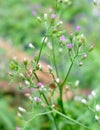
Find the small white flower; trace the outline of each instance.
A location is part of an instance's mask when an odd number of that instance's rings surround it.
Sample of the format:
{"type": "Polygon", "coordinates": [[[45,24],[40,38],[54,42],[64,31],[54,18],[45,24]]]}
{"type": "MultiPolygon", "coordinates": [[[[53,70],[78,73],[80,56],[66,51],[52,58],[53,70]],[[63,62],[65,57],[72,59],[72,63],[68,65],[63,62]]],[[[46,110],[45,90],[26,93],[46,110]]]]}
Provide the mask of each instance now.
{"type": "Polygon", "coordinates": [[[98,122],[99,118],[98,115],[95,115],[95,118],[98,122]]]}
{"type": "Polygon", "coordinates": [[[58,78],[56,78],[56,83],[59,83],[60,81],[60,79],[58,78]]]}
{"type": "Polygon", "coordinates": [[[85,37],[84,34],[81,34],[80,37],[83,38],[85,37]]]}
{"type": "Polygon", "coordinates": [[[38,63],[38,66],[40,70],[42,70],[42,66],[41,63],[38,63]]]}
{"type": "Polygon", "coordinates": [[[26,80],[25,79],[25,84],[28,85],[30,84],[30,82],[26,80]]]}
{"type": "Polygon", "coordinates": [[[19,112],[17,113],[18,117],[22,117],[22,116],[19,112]]]}
{"type": "Polygon", "coordinates": [[[79,83],[79,80],[76,80],[75,85],[75,87],[78,87],[79,83]]]}
{"type": "Polygon", "coordinates": [[[98,103],[95,107],[96,112],[97,111],[100,111],[100,105],[98,103]]]}
{"type": "Polygon", "coordinates": [[[60,26],[62,23],[63,25],[63,21],[59,21],[60,26]]]}
{"type": "Polygon", "coordinates": [[[95,97],[96,97],[96,92],[93,90],[91,93],[92,96],[95,97]]]}
{"type": "Polygon", "coordinates": [[[37,19],[40,23],[41,21],[41,19],[38,15],[37,19]]]}
{"type": "Polygon", "coordinates": [[[80,61],[79,66],[82,66],[83,64],[83,62],[81,62],[80,61]]]}
{"type": "Polygon", "coordinates": [[[97,0],[93,0],[94,4],[98,3],[97,2],[97,0]]]}
{"type": "Polygon", "coordinates": [[[29,43],[29,47],[31,48],[35,48],[34,47],[32,43],[29,43]]]}
{"type": "Polygon", "coordinates": [[[59,49],[60,54],[63,50],[62,48],[59,48],[59,49]]]}
{"type": "Polygon", "coordinates": [[[18,110],[22,112],[26,112],[26,110],[24,108],[20,107],[18,107],[18,110]]]}
{"type": "Polygon", "coordinates": [[[60,20],[59,23],[55,26],[59,26],[63,24],[62,20],[61,22],[60,20]]]}
{"type": "Polygon", "coordinates": [[[48,14],[46,13],[44,13],[44,19],[47,20],[48,14]]]}
{"type": "Polygon", "coordinates": [[[87,100],[83,98],[82,100],[81,98],[81,101],[83,104],[87,104],[87,100]]]}

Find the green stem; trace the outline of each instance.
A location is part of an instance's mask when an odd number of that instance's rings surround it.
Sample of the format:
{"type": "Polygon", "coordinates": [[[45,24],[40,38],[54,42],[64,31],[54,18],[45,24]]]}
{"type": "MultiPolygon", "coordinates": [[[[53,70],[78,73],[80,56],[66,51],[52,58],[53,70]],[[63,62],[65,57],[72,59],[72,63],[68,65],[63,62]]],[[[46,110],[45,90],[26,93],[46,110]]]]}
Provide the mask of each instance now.
{"type": "MultiPolygon", "coordinates": [[[[44,93],[42,94],[45,101],[49,107],[49,108],[52,112],[52,108],[51,108],[49,103],[44,93]]],[[[56,130],[59,130],[56,122],[55,117],[53,113],[50,114],[52,115],[54,124],[55,124],[56,130]]]]}
{"type": "Polygon", "coordinates": [[[36,73],[33,71],[33,73],[35,77],[38,82],[40,81],[36,73]]]}
{"type": "Polygon", "coordinates": [[[42,43],[39,53],[38,58],[36,64],[38,64],[38,62],[39,62],[42,51],[42,49],[43,49],[46,37],[47,36],[45,36],[42,42],[42,43]]]}
{"type": "Polygon", "coordinates": [[[55,47],[53,43],[55,43],[53,41],[53,37],[52,40],[52,48],[53,60],[54,65],[56,73],[57,77],[58,76],[58,72],[56,62],[55,49],[55,47]]]}
{"type": "Polygon", "coordinates": [[[61,85],[62,89],[67,79],[72,67],[74,62],[75,58],[74,58],[70,65],[67,73],[64,80],[61,85]]]}
{"type": "MultiPolygon", "coordinates": [[[[44,93],[41,93],[46,103],[49,107],[49,110],[52,111],[52,108],[51,108],[49,103],[44,93]]],[[[51,113],[51,115],[53,119],[52,119],[55,125],[56,129],[57,130],[59,130],[56,122],[55,117],[53,113],[51,113]]],[[[35,72],[34,75],[39,83],[40,80],[38,78],[37,74],[35,72]]]]}
{"type": "MultiPolygon", "coordinates": [[[[54,66],[56,71],[56,75],[59,77],[56,63],[55,51],[55,47],[53,43],[55,43],[53,41],[53,37],[52,39],[52,45],[53,49],[52,47],[53,58],[54,66]]],[[[58,84],[57,84],[59,87],[60,96],[59,101],[62,113],[66,114],[65,113],[63,104],[62,95],[62,87],[58,84]]]]}
{"type": "Polygon", "coordinates": [[[63,92],[63,87],[67,79],[72,68],[73,64],[75,60],[78,55],[79,50],[79,46],[76,52],[76,54],[72,60],[71,58],[71,64],[70,65],[67,73],[64,80],[60,86],[59,84],[60,97],[60,102],[63,115],[64,113],[65,115],[65,112],[63,102],[63,94],[62,96],[63,92]]]}
{"type": "Polygon", "coordinates": [[[59,115],[66,119],[72,121],[70,122],[74,122],[74,123],[84,127],[85,128],[90,129],[92,129],[88,127],[81,123],[76,120],[73,119],[68,116],[67,116],[60,112],[54,109],[52,110],[57,113],[59,115]]]}
{"type": "Polygon", "coordinates": [[[74,62],[77,56],[78,56],[79,50],[80,47],[79,46],[76,52],[76,54],[72,60],[67,73],[64,80],[61,85],[62,89],[67,79],[72,68],[74,62]]]}
{"type": "Polygon", "coordinates": [[[62,113],[65,114],[65,113],[63,102],[63,98],[62,100],[63,95],[62,97],[63,92],[61,91],[63,91],[62,86],[59,85],[60,98],[60,105],[62,113]]]}
{"type": "Polygon", "coordinates": [[[38,63],[39,62],[42,51],[42,50],[44,46],[46,37],[48,36],[47,33],[49,29],[50,29],[52,24],[50,22],[50,25],[47,30],[43,40],[42,43],[39,53],[36,63],[37,65],[38,63]]]}

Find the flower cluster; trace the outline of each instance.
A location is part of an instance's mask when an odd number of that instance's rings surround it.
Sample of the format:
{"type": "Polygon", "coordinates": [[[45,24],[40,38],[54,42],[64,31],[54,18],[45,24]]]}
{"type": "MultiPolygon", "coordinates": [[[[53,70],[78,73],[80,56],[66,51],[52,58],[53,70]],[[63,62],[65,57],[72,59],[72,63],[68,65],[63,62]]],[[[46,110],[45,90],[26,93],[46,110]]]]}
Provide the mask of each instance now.
{"type": "MultiPolygon", "coordinates": [[[[24,87],[20,87],[20,89],[28,89],[30,93],[26,94],[25,94],[31,102],[33,104],[34,108],[39,106],[41,109],[42,114],[40,114],[41,116],[44,111],[50,113],[51,120],[53,118],[54,122],[53,123],[56,122],[56,116],[57,114],[60,120],[60,116],[65,117],[67,120],[66,110],[64,104],[63,97],[64,89],[66,85],[67,82],[68,84],[68,77],[74,64],[77,60],[78,65],[81,66],[83,65],[83,60],[86,59],[89,54],[94,47],[94,44],[88,45],[86,44],[88,43],[85,35],[81,33],[81,26],[76,26],[74,30],[70,33],[66,30],[62,29],[63,22],[61,21],[59,17],[56,13],[51,12],[49,13],[45,13],[44,12],[43,17],[37,16],[37,21],[44,25],[45,30],[46,28],[45,34],[42,39],[41,42],[40,48],[38,53],[31,62],[31,66],[28,62],[26,58],[24,58],[21,64],[15,59],[14,58],[10,64],[10,68],[12,71],[11,77],[17,77],[17,81],[24,87]],[[44,54],[44,53],[45,48],[46,49],[44,57],[48,56],[47,57],[47,60],[50,65],[47,65],[41,61],[42,54],[44,54]],[[60,67],[64,69],[64,72],[63,77],[60,71],[60,67]],[[66,59],[70,58],[68,59],[70,60],[65,60],[65,56],[67,58],[66,59]],[[68,66],[63,66],[68,63],[68,66]],[[61,66],[63,62],[64,61],[64,63],[62,67],[61,66]],[[46,107],[42,108],[44,105],[46,107]],[[49,45],[49,50],[48,48],[49,45]],[[67,72],[66,70],[67,67],[67,72]]],[[[86,106],[88,106],[88,99],[75,96],[74,99],[79,101],[86,106]]],[[[18,110],[18,116],[21,117],[23,113],[27,113],[26,109],[19,107],[18,110]]],[[[95,108],[95,111],[98,112],[100,111],[100,106],[98,103],[95,108]]],[[[31,43],[29,43],[29,46],[32,50],[35,46],[31,43]]],[[[38,14],[33,9],[32,13],[35,17],[38,14]]],[[[77,81],[74,86],[78,88],[79,82],[79,81],[77,81]]],[[[95,96],[95,92],[92,92],[90,96],[95,96]]],[[[98,115],[95,116],[96,120],[100,120],[99,119],[98,115]]],[[[18,126],[17,128],[16,126],[16,130],[19,130],[18,126]]],[[[71,122],[74,119],[70,119],[71,122]]],[[[55,123],[55,128],[56,126],[57,128],[56,123],[55,123]]]]}

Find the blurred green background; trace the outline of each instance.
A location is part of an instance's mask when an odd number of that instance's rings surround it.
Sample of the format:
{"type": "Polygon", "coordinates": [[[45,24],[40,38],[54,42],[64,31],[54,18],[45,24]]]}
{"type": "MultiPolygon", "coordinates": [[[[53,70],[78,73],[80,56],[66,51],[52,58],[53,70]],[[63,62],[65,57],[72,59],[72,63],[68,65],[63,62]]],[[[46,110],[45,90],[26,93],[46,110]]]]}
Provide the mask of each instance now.
{"type": "MultiPolygon", "coordinates": [[[[40,45],[41,37],[43,37],[45,33],[45,28],[39,24],[36,19],[37,16],[40,16],[47,11],[47,13],[50,9],[55,7],[55,0],[46,0],[48,1],[40,0],[0,0],[0,37],[15,47],[18,48],[20,47],[23,51],[25,51],[31,55],[35,54],[29,49],[28,45],[31,41],[33,43],[35,47],[35,51],[37,51],[40,45]],[[35,15],[32,14],[32,11],[35,11],[35,15]]],[[[79,80],[80,82],[80,87],[82,88],[95,89],[99,89],[100,79],[100,71],[99,73],[100,63],[99,58],[100,54],[99,49],[100,51],[100,38],[99,34],[100,30],[100,8],[96,6],[93,5],[93,1],[91,0],[70,0],[69,4],[68,6],[64,5],[63,6],[60,12],[61,16],[61,18],[63,21],[65,25],[64,26],[70,31],[74,29],[76,25],[80,25],[81,27],[82,32],[85,33],[85,34],[88,39],[90,43],[95,43],[95,48],[93,51],[86,60],[86,61],[83,66],[83,68],[76,69],[72,72],[70,77],[72,80],[72,82],[79,80]]],[[[14,130],[17,124],[23,125],[22,124],[22,123],[18,118],[16,112],[17,114],[17,108],[20,104],[24,104],[22,105],[27,107],[25,99],[24,101],[24,96],[18,93],[10,91],[6,83],[9,79],[8,80],[7,72],[9,67],[8,62],[9,61],[7,58],[3,57],[5,53],[3,49],[0,49],[0,87],[3,88],[3,87],[8,89],[1,89],[0,94],[0,130],[14,130]],[[3,83],[1,82],[4,81],[3,83]]],[[[42,129],[39,125],[38,127],[38,122],[44,122],[37,118],[36,120],[32,122],[34,127],[34,129],[31,124],[26,130],[30,130],[49,129],[47,125],[51,122],[44,123],[44,125],[42,129]]],[[[77,116],[82,113],[78,111],[77,111],[76,107],[81,110],[81,106],[72,102],[73,103],[69,103],[70,108],[71,107],[75,107],[74,109],[69,109],[69,113],[77,113],[73,116],[79,117],[77,116]]],[[[96,123],[92,124],[94,121],[92,116],[88,114],[86,116],[90,119],[86,119],[87,123],[88,124],[92,126],[93,125],[94,130],[99,130],[99,126],[96,123]]],[[[69,126],[66,130],[72,130],[76,129],[85,130],[85,129],[78,126],[77,125],[71,128],[69,124],[69,126]]],[[[83,113],[85,110],[82,109],[83,113]]],[[[100,101],[97,98],[98,102],[100,101]]]]}

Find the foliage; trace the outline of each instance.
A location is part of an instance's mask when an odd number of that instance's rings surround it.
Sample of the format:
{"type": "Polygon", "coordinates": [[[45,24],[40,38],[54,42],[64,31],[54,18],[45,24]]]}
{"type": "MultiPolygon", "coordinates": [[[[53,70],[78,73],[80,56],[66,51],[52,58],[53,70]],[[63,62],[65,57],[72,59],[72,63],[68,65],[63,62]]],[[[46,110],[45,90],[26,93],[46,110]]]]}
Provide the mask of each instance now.
{"type": "MultiPolygon", "coordinates": [[[[98,18],[99,14],[95,15],[93,12],[94,10],[94,6],[91,1],[83,0],[80,2],[76,0],[69,0],[66,4],[62,2],[56,5],[56,1],[49,0],[46,2],[42,0],[38,0],[38,5],[37,0],[31,1],[33,0],[24,0],[20,1],[8,0],[8,2],[4,1],[0,1],[0,15],[2,19],[0,21],[0,36],[12,41],[12,44],[16,46],[21,45],[24,50],[27,50],[33,54],[36,51],[41,47],[42,43],[44,44],[38,56],[32,61],[31,65],[34,69],[29,79],[26,75],[29,69],[28,67],[29,63],[24,58],[23,63],[19,63],[15,59],[11,61],[10,67],[12,71],[11,77],[16,79],[19,84],[19,88],[20,88],[22,92],[24,87],[30,89],[35,87],[36,91],[31,93],[25,103],[20,104],[18,105],[25,108],[25,112],[17,110],[19,114],[20,120],[15,118],[15,114],[16,108],[9,105],[9,98],[0,100],[0,129],[5,130],[13,130],[15,127],[19,129],[18,127],[25,129],[33,130],[49,129],[54,130],[56,126],[54,122],[56,122],[58,127],[63,130],[68,129],[68,130],[72,129],[73,130],[77,129],[84,130],[90,129],[94,130],[98,130],[99,128],[100,107],[99,102],[99,87],[100,75],[98,69],[100,64],[99,60],[99,50],[100,46],[99,43],[100,39],[99,34],[99,25],[100,19],[98,18]],[[77,43],[82,35],[83,40],[84,39],[85,43],[83,46],[82,54],[88,54],[91,44],[94,45],[91,41],[97,44],[94,51],[85,59],[86,63],[82,57],[84,55],[78,56],[77,61],[72,68],[72,70],[68,76],[66,82],[63,82],[65,87],[66,84],[70,86],[72,91],[77,95],[76,91],[80,88],[84,87],[94,89],[87,97],[81,95],[77,97],[76,95],[73,100],[67,101],[63,101],[63,105],[61,99],[55,96],[61,91],[59,88],[59,80],[65,81],[64,80],[66,73],[64,72],[68,72],[68,67],[74,58],[74,53],[68,50],[68,44],[73,42],[74,36],[78,41],[75,43],[74,50],[75,53],[77,48],[77,43]],[[44,87],[43,93],[39,91],[38,84],[33,82],[34,76],[36,77],[36,72],[39,68],[42,72],[40,64],[38,64],[39,60],[43,60],[47,62],[51,67],[52,65],[53,72],[57,72],[57,77],[53,78],[54,83],[57,87],[57,89],[49,90],[48,87],[50,84],[46,85],[42,83],[44,87]],[[51,20],[51,7],[53,12],[53,13],[57,15],[57,19],[51,20]],[[62,19],[64,23],[55,29],[54,26],[62,19]],[[81,31],[77,33],[76,28],[77,24],[81,26],[81,31]],[[43,94],[46,95],[48,102],[51,98],[50,107],[48,105],[43,94]],[[80,83],[78,86],[74,84],[78,79],[80,83]],[[49,91],[55,94],[50,97],[48,93],[49,91]],[[33,43],[31,47],[34,45],[34,49],[29,47],[29,43],[33,43]],[[49,18],[45,20],[46,16],[46,12],[49,18]],[[83,38],[82,32],[86,33],[83,38]],[[70,31],[74,32],[72,37],[70,31]],[[51,22],[51,29],[48,28],[51,22]],[[63,111],[63,106],[64,104],[64,108],[65,114],[63,111]],[[62,41],[66,38],[66,42],[62,41]],[[41,101],[37,103],[37,100],[41,100],[41,101]],[[55,121],[52,121],[52,116],[55,121]],[[48,36],[48,38],[46,42],[43,41],[45,41],[48,36]],[[53,42],[55,44],[49,44],[53,42]],[[55,57],[57,57],[55,63],[55,57]],[[79,64],[82,67],[78,67],[79,64]],[[50,49],[53,47],[54,50],[50,49]],[[19,125],[16,127],[15,124],[19,125]],[[43,38],[41,41],[41,36],[43,38]],[[40,16],[40,19],[37,17],[40,16]],[[47,29],[49,30],[46,32],[47,29]]],[[[0,49],[0,59],[6,67],[2,69],[2,66],[0,66],[0,78],[5,76],[5,80],[6,78],[7,65],[8,61],[2,60],[2,56],[4,53],[4,51],[0,49]]],[[[50,75],[55,76],[50,69],[50,75]]],[[[95,8],[99,9],[96,4],[95,8]]],[[[14,99],[11,96],[10,99],[14,99]]],[[[24,100],[23,98],[20,99],[24,100]]]]}

